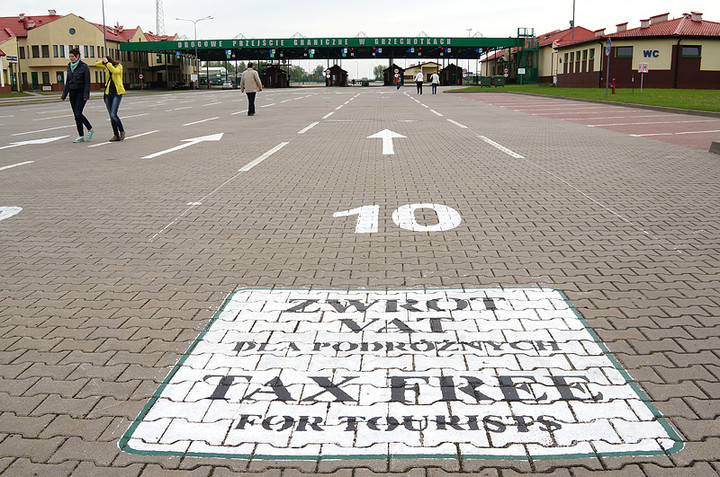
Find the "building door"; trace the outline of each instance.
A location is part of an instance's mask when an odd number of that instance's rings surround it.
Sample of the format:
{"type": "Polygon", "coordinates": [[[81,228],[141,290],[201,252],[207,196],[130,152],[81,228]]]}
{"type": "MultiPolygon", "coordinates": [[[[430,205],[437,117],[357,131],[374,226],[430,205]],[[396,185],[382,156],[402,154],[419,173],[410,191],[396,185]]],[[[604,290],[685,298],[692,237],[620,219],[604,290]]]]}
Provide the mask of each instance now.
{"type": "Polygon", "coordinates": [[[39,88],[39,79],[38,74],[37,72],[33,72],[31,73],[32,83],[32,87],[31,85],[32,90],[35,90],[39,88]]]}

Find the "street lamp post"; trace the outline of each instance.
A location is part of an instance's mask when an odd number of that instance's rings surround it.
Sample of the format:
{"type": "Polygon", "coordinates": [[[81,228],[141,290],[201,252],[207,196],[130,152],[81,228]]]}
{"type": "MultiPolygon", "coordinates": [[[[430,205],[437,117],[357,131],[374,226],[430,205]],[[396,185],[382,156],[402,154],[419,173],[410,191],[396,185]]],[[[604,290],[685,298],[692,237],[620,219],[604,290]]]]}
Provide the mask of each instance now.
{"type": "Polygon", "coordinates": [[[206,17],[195,20],[183,19],[175,17],[177,21],[187,21],[193,23],[194,32],[195,54],[195,63],[197,79],[195,83],[195,89],[198,89],[199,79],[198,51],[197,44],[197,39],[196,24],[201,21],[206,20],[210,20],[214,18],[211,16],[206,17]]]}

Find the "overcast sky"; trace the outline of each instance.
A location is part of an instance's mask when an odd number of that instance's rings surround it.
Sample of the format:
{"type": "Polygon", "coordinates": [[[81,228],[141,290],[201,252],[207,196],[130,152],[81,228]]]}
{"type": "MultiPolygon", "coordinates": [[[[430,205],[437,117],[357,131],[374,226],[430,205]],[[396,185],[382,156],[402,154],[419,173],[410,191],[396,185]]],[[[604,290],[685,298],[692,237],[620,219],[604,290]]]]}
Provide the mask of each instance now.
{"type": "MultiPolygon", "coordinates": [[[[534,28],[536,35],[568,27],[573,14],[573,0],[512,0],[507,2],[482,0],[413,0],[398,2],[390,0],[282,0],[236,1],[163,0],[165,33],[193,38],[193,23],[175,20],[181,18],[194,20],[210,15],[215,18],[197,23],[197,37],[203,39],[229,39],[241,34],[248,38],[290,38],[297,32],[307,37],[355,37],[361,32],[370,37],[417,36],[421,31],[430,36],[462,37],[479,33],[487,37],[501,37],[516,36],[518,27],[534,28]]],[[[628,28],[638,27],[640,19],[669,12],[671,19],[691,10],[702,12],[706,20],[720,22],[720,0],[704,0],[670,1],[664,0],[575,0],[575,24],[592,30],[604,28],[613,33],[617,23],[629,22],[628,28]]],[[[61,15],[74,13],[96,23],[103,22],[102,0],[22,0],[21,7],[10,1],[0,1],[0,16],[31,15],[41,15],[54,8],[61,15]]],[[[120,24],[128,28],[139,26],[145,31],[156,31],[156,0],[104,0],[106,24],[111,25],[120,24]]],[[[346,68],[352,75],[368,76],[366,66],[352,68],[349,64],[346,68]]]]}

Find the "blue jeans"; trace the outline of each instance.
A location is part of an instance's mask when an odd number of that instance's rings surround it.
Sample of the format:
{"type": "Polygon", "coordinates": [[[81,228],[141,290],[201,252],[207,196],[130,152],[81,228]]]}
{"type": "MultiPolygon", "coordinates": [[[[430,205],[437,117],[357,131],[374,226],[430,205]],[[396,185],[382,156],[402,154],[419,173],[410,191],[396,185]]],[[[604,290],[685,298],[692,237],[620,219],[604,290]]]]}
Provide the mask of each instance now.
{"type": "Polygon", "coordinates": [[[84,135],[83,125],[90,131],[93,127],[83,113],[84,108],[87,102],[83,97],[83,90],[69,90],[69,99],[74,116],[79,137],[85,136],[84,135]]]}
{"type": "Polygon", "coordinates": [[[248,102],[248,114],[251,115],[255,114],[255,101],[256,93],[254,92],[251,93],[249,92],[245,94],[247,94],[248,102]]]}
{"type": "Polygon", "coordinates": [[[119,133],[125,131],[118,115],[118,111],[122,99],[122,95],[112,94],[114,95],[105,95],[104,99],[106,107],[109,113],[112,128],[115,136],[119,136],[119,133]]]}

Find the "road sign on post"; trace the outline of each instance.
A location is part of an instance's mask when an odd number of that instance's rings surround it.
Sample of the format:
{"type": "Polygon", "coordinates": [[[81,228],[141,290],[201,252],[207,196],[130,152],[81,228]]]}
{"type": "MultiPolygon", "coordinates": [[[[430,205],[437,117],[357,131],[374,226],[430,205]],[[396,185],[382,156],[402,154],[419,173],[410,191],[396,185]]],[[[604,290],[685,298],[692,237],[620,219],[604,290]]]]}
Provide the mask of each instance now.
{"type": "Polygon", "coordinates": [[[641,78],[641,83],[640,92],[642,93],[643,90],[644,76],[645,73],[649,72],[649,64],[647,63],[639,63],[638,70],[640,74],[641,78]]]}
{"type": "Polygon", "coordinates": [[[609,81],[610,61],[611,43],[611,39],[609,38],[608,37],[605,49],[606,59],[607,64],[606,67],[606,91],[605,95],[607,98],[608,94],[609,81]]]}

